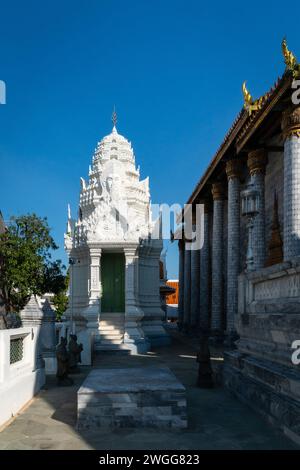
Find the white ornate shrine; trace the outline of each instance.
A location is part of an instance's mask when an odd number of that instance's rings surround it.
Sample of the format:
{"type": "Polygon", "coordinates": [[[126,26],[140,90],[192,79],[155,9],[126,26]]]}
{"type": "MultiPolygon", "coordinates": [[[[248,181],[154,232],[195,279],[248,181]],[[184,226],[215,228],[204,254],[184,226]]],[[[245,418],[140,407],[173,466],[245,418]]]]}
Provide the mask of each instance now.
{"type": "Polygon", "coordinates": [[[134,353],[146,351],[154,344],[164,344],[170,340],[162,325],[163,312],[161,308],[159,288],[159,262],[162,245],[159,223],[152,220],[149,186],[149,179],[140,180],[140,173],[135,164],[135,159],[131,143],[117,132],[115,121],[112,132],[98,143],[89,170],[88,182],[81,178],[81,185],[78,220],[71,219],[70,207],[68,211],[67,233],[65,235],[65,248],[71,261],[70,270],[70,290],[69,307],[65,315],[71,322],[80,342],[84,344],[83,363],[90,364],[93,351],[102,350],[127,349],[134,353]]]}

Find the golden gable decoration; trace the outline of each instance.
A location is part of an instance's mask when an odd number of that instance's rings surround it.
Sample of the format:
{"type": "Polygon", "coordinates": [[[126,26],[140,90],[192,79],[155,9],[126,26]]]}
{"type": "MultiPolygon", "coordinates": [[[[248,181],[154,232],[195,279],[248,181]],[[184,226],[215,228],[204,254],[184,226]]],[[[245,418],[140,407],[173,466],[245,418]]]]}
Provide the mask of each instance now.
{"type": "Polygon", "coordinates": [[[251,95],[246,86],[246,81],[244,81],[242,86],[242,90],[244,98],[244,107],[250,116],[254,110],[255,111],[256,111],[260,109],[263,101],[263,97],[259,98],[259,99],[254,101],[251,95]]]}
{"type": "Polygon", "coordinates": [[[300,73],[300,65],[299,65],[295,56],[288,48],[286,38],[284,38],[282,42],[282,52],[284,57],[284,61],[286,65],[287,70],[291,71],[294,78],[298,77],[300,73]]]}

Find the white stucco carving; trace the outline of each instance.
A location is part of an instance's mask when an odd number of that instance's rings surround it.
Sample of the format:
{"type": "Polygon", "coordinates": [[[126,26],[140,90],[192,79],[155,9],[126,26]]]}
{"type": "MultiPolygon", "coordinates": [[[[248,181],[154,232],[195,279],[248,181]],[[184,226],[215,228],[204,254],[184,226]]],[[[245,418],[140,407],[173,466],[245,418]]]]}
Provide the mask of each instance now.
{"type": "Polygon", "coordinates": [[[119,134],[114,126],[112,133],[102,139],[97,145],[89,171],[89,178],[87,182],[81,177],[81,185],[78,220],[74,222],[69,212],[68,229],[65,235],[65,249],[69,250],[76,246],[84,244],[89,241],[106,240],[126,240],[137,241],[141,238],[147,238],[154,227],[151,218],[149,184],[148,178],[141,180],[139,171],[135,165],[135,159],[132,147],[129,141],[119,134]]]}

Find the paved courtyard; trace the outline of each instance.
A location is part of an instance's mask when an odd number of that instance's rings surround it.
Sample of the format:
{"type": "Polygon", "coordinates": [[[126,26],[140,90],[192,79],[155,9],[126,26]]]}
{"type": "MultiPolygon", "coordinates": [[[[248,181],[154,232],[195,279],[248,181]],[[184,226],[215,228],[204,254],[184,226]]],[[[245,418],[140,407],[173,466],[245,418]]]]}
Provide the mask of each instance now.
{"type": "MultiPolygon", "coordinates": [[[[94,367],[127,367],[163,365],[170,367],[177,377],[185,386],[187,390],[188,412],[188,429],[178,431],[158,431],[154,429],[119,429],[113,432],[105,430],[80,432],[75,429],[76,419],[76,392],[90,369],[83,367],[81,373],[73,377],[76,383],[71,387],[57,387],[54,378],[49,379],[46,386],[25,410],[16,417],[0,434],[0,449],[97,449],[101,450],[126,449],[175,449],[182,450],[195,449],[199,450],[208,449],[295,449],[294,445],[249,408],[232,397],[229,393],[219,386],[211,390],[203,390],[196,387],[197,365],[195,358],[196,351],[194,346],[181,339],[178,334],[172,346],[157,349],[145,355],[133,356],[115,356],[103,354],[94,367]]],[[[213,361],[216,365],[221,363],[220,358],[214,356],[213,361]]]]}

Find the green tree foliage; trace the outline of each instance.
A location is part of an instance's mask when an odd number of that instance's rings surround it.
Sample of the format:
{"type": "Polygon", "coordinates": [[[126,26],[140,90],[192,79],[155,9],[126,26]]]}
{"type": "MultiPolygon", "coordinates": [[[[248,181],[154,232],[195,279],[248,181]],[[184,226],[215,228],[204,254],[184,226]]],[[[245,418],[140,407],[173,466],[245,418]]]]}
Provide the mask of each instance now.
{"type": "Polygon", "coordinates": [[[68,305],[68,298],[65,292],[63,291],[61,291],[53,297],[52,301],[55,308],[56,318],[57,321],[60,321],[62,316],[66,310],[68,305]]]}
{"type": "Polygon", "coordinates": [[[53,298],[52,301],[55,308],[57,321],[60,321],[62,316],[66,310],[68,305],[68,300],[67,291],[69,283],[69,270],[64,278],[64,288],[57,292],[53,298]]]}
{"type": "Polygon", "coordinates": [[[12,217],[6,232],[0,235],[0,296],[7,313],[12,311],[17,312],[23,308],[32,294],[42,294],[46,292],[50,292],[57,293],[64,289],[65,283],[65,277],[62,271],[63,267],[60,260],[54,261],[51,260],[51,251],[58,248],[50,234],[50,230],[46,218],[41,218],[33,214],[29,214],[17,217],[12,217]]]}

